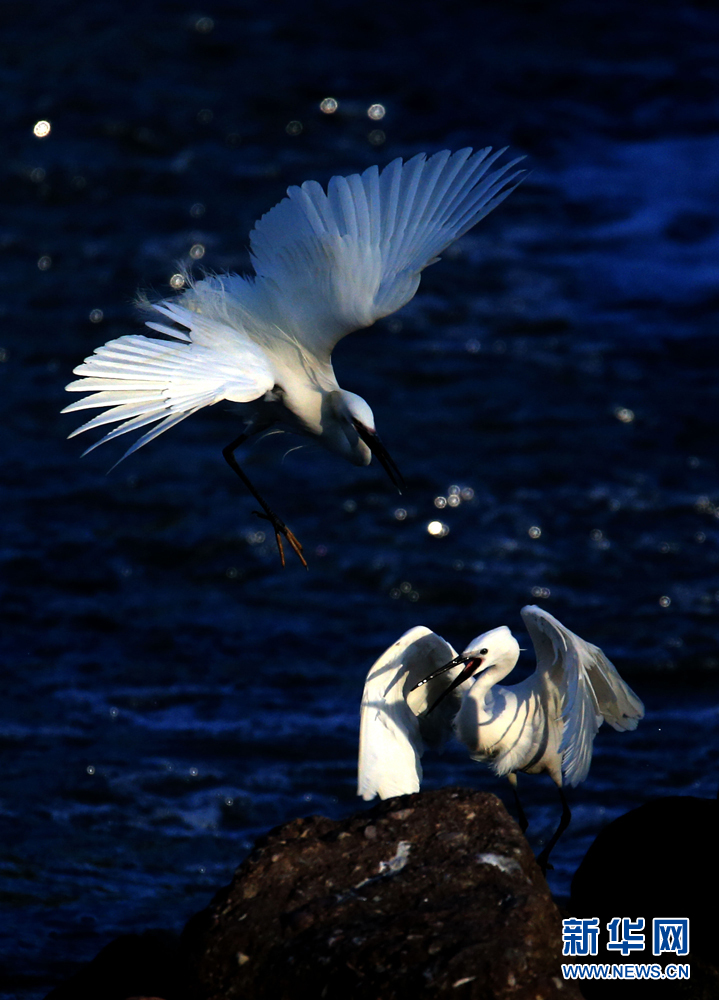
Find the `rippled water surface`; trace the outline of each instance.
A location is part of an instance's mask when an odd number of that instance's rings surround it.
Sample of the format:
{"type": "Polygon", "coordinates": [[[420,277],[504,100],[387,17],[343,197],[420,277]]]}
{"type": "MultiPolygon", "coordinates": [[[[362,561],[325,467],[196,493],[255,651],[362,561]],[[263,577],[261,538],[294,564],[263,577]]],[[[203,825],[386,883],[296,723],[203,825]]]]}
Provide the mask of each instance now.
{"type": "MultiPolygon", "coordinates": [[[[325,9],[311,24],[289,5],[266,10],[220,3],[205,12],[173,3],[136,18],[115,6],[46,4],[46,19],[8,5],[4,41],[9,90],[0,230],[2,437],[1,641],[5,665],[0,714],[4,997],[38,998],[119,933],[157,926],[179,929],[230,876],[257,834],[300,813],[345,815],[354,809],[358,710],[364,676],[375,657],[411,625],[427,624],[458,648],[486,629],[506,623],[527,648],[518,610],[537,602],[582,636],[602,646],[646,703],[647,717],[635,733],[599,732],[590,779],[570,794],[575,819],[555,852],[551,885],[560,898],[595,833],[609,820],[659,794],[715,795],[719,752],[719,491],[717,483],[719,212],[717,208],[719,15],[698,5],[659,2],[636,32],[612,3],[451,6],[421,5],[410,24],[385,10],[380,33],[371,8],[325,9]],[[246,470],[306,546],[310,572],[293,562],[282,572],[274,546],[219,452],[241,429],[237,415],[222,404],[194,417],[105,475],[122,450],[108,446],[80,461],[73,416],[59,416],[72,368],[104,340],[140,330],[130,302],[139,287],[164,295],[180,264],[246,270],[248,229],[291,185],[415,153],[490,142],[526,152],[531,173],[509,200],[427,271],[417,298],[401,313],[338,345],[335,364],[340,384],[365,396],[409,488],[398,497],[380,468],[357,469],[287,436],[268,436],[246,452],[246,470]],[[32,135],[37,120],[51,122],[47,138],[32,135]],[[318,107],[328,95],[339,100],[334,115],[318,107]],[[382,119],[367,117],[376,102],[387,109],[382,119]]],[[[508,788],[456,748],[426,758],[426,787],[457,783],[497,792],[512,808],[508,788]]],[[[559,820],[559,800],[549,779],[521,776],[535,849],[559,820]]],[[[532,668],[525,652],[517,676],[532,668]]]]}

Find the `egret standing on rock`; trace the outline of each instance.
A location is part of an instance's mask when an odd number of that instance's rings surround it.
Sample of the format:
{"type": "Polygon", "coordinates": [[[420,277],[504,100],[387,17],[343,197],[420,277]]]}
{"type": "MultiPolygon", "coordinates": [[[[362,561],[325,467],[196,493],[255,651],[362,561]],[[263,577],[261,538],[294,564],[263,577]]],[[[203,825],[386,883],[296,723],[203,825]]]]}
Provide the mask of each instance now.
{"type": "Polygon", "coordinates": [[[91,392],[62,412],[96,408],[104,410],[73,433],[122,421],[87,451],[128,432],[154,424],[127,451],[123,458],[201,408],[225,400],[246,405],[244,431],[223,450],[224,457],[256,499],[273,528],[284,566],[283,535],[305,566],[301,544],[257,492],[233,454],[250,437],[273,426],[311,437],[358,466],[368,465],[375,454],[398,489],[402,481],[397,468],[378,438],[371,408],[361,397],[338,387],[330,356],[340,338],[396,311],[415,295],[422,270],[501,202],[520,181],[523,171],[514,169],[517,159],[489,171],[502,152],[487,148],[474,153],[470,149],[395,160],[381,171],[374,165],[359,175],[331,178],[327,192],[313,180],[288,190],[288,196],[261,218],[249,237],[255,277],[226,274],[197,281],[179,296],[147,306],[164,319],[147,320],[147,326],[179,343],[139,335],[123,336],[100,347],[73,372],[82,377],[66,386],[70,392],[91,392]]]}
{"type": "Polygon", "coordinates": [[[577,636],[544,610],[529,605],[521,613],[533,643],[538,665],[533,675],[509,688],[499,683],[512,671],[519,657],[519,645],[506,625],[481,634],[459,656],[443,639],[421,626],[409,631],[372,666],[366,680],[361,709],[358,792],[365,799],[418,792],[422,775],[420,760],[425,742],[436,746],[453,731],[475,760],[490,762],[496,775],[507,775],[516,796],[523,831],[528,826],[516,792],[516,772],[548,773],[559,789],[563,810],[559,826],[537,860],[546,869],[550,852],[572,818],[562,787],[564,781],[574,787],[588,777],[594,738],[604,720],[617,730],[634,730],[644,714],[644,706],[600,649],[577,636]]]}

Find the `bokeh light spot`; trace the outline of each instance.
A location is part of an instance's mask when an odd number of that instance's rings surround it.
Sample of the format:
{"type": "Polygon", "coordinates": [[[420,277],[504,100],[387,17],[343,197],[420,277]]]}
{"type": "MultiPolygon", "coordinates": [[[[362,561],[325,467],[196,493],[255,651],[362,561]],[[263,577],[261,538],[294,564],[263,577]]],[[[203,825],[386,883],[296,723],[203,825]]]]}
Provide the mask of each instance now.
{"type": "Polygon", "coordinates": [[[631,409],[624,407],[617,407],[614,411],[614,415],[620,422],[627,423],[631,423],[635,418],[635,414],[631,409]]]}

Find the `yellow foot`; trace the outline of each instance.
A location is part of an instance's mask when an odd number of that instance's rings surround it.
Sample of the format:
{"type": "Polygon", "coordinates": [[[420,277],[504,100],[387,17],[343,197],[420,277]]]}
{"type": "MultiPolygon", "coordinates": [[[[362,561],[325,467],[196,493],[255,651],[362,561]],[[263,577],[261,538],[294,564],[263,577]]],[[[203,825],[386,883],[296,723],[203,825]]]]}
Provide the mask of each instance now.
{"type": "Polygon", "coordinates": [[[303,555],[303,547],[298,540],[287,526],[275,516],[271,516],[266,513],[258,511],[253,511],[257,516],[270,522],[273,528],[280,557],[283,568],[286,566],[286,563],[282,538],[282,534],[307,570],[309,565],[303,555]]]}

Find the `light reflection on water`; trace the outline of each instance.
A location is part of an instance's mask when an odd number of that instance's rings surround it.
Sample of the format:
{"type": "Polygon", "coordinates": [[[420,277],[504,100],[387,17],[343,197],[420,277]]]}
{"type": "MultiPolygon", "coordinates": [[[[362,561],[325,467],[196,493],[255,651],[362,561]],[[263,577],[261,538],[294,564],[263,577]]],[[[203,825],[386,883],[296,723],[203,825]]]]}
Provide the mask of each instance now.
{"type": "MultiPolygon", "coordinates": [[[[538,600],[572,629],[603,647],[647,704],[647,716],[634,734],[600,731],[588,781],[570,793],[575,819],[555,852],[552,887],[565,896],[571,874],[602,824],[654,796],[677,793],[715,796],[718,731],[719,492],[716,473],[716,232],[687,216],[714,218],[717,130],[682,138],[612,139],[533,156],[535,173],[488,226],[468,235],[423,276],[421,293],[402,314],[338,345],[339,383],[366,396],[410,487],[400,506],[375,466],[357,471],[329,456],[304,454],[283,464],[265,441],[250,453],[258,484],[312,554],[309,574],[294,566],[283,573],[247,498],[226,477],[218,447],[239,433],[232,410],[212,407],[108,477],[105,457],[79,462],[57,414],[63,379],[96,342],[139,331],[126,308],[137,286],[160,285],[190,248],[222,247],[222,268],[247,267],[239,213],[249,226],[289,184],[332,172],[339,157],[345,172],[404,153],[399,136],[368,127],[369,92],[355,111],[357,136],[311,149],[317,120],[329,134],[346,117],[322,118],[314,98],[273,110],[258,126],[252,115],[230,121],[215,88],[191,105],[192,129],[225,138],[202,153],[182,131],[176,147],[133,162],[123,175],[121,143],[104,132],[91,157],[37,163],[59,144],[60,130],[40,142],[24,126],[30,148],[21,173],[43,245],[18,240],[11,211],[1,234],[11,284],[0,359],[9,401],[8,485],[3,487],[3,634],[13,658],[3,691],[0,883],[13,918],[10,962],[27,974],[93,956],[109,938],[147,926],[181,926],[228,878],[257,835],[304,812],[341,816],[363,806],[354,794],[359,701],[364,673],[377,655],[413,624],[426,624],[462,648],[474,635],[503,622],[514,628],[521,605],[538,600]],[[47,291],[61,277],[62,296],[47,291]]],[[[498,793],[513,811],[505,783],[452,747],[425,757],[425,788],[462,784],[498,793]]],[[[556,825],[559,802],[550,780],[521,776],[534,850],[556,825]]],[[[193,44],[220,37],[220,21],[192,16],[193,44]]],[[[136,114],[121,142],[154,141],[157,131],[136,114]]],[[[431,133],[440,147],[448,142],[439,116],[431,133]]]]}

